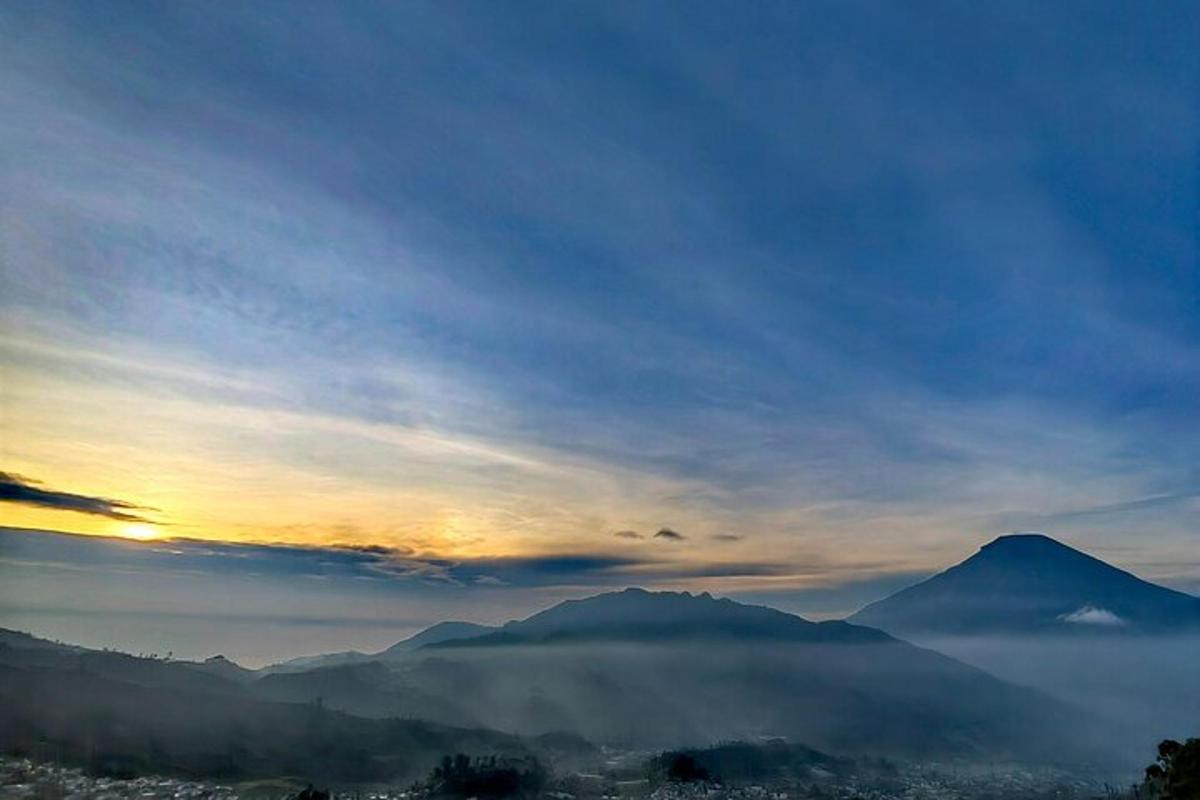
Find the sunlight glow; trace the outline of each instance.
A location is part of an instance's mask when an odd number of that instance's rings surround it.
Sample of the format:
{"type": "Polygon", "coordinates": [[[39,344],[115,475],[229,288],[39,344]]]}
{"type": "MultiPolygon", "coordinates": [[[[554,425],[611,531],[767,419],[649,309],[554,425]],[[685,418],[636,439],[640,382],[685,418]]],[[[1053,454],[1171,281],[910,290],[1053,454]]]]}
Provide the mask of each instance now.
{"type": "Polygon", "coordinates": [[[123,537],[143,541],[153,540],[159,537],[160,533],[153,525],[145,524],[129,524],[122,527],[119,534],[123,537]]]}

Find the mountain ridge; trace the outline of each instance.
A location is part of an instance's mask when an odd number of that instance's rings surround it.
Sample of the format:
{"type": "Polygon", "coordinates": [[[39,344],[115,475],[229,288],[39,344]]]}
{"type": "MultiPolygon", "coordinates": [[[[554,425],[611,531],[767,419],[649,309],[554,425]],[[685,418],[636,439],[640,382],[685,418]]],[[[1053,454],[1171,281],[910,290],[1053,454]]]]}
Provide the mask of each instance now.
{"type": "MultiPolygon", "coordinates": [[[[371,719],[422,719],[457,729],[504,731],[525,738],[565,732],[599,745],[636,749],[705,745],[720,741],[784,737],[837,753],[923,758],[1065,760],[1088,760],[1094,743],[1073,741],[1067,750],[1058,744],[1069,731],[1093,728],[1089,714],[936,652],[920,648],[879,631],[842,622],[817,623],[773,609],[702,595],[633,589],[565,602],[474,639],[444,640],[395,654],[395,658],[260,675],[244,681],[222,661],[216,665],[229,679],[181,663],[139,659],[115,654],[60,655],[56,660],[96,675],[165,690],[321,708],[371,719]]],[[[0,652],[15,666],[40,671],[48,654],[34,649],[0,652]]],[[[480,632],[470,625],[439,629],[433,636],[480,632]]]]}
{"type": "Polygon", "coordinates": [[[740,603],[727,598],[715,598],[709,593],[650,591],[636,586],[563,602],[523,619],[509,622],[497,629],[465,638],[445,639],[425,645],[436,647],[460,647],[602,640],[629,641],[662,640],[675,638],[706,639],[771,639],[777,641],[877,641],[892,638],[880,631],[840,621],[814,622],[799,616],[765,606],[740,603]]]}
{"type": "MultiPolygon", "coordinates": [[[[566,730],[601,745],[631,748],[655,748],[781,736],[835,752],[887,754],[901,757],[1044,758],[1054,747],[1027,731],[1064,732],[1090,726],[1090,716],[1034,690],[1014,685],[943,654],[914,646],[877,630],[841,621],[815,622],[771,608],[684,592],[655,592],[632,588],[568,601],[470,638],[442,638],[455,629],[435,631],[437,640],[399,653],[367,670],[345,665],[262,679],[258,687],[272,699],[305,704],[321,697],[328,707],[369,715],[417,717],[457,726],[491,728],[532,737],[566,730]]],[[[479,626],[466,626],[463,633],[479,634],[479,626]]]]}

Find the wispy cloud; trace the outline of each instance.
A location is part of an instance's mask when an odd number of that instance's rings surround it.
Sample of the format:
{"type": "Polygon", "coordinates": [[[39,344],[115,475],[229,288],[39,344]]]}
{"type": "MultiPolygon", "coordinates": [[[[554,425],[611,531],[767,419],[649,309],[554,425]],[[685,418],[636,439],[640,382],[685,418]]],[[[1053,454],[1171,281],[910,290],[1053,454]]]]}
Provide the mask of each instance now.
{"type": "Polygon", "coordinates": [[[666,540],[667,541],[681,541],[687,538],[685,535],[669,528],[660,528],[653,536],[653,538],[666,540]]]}
{"type": "Polygon", "coordinates": [[[1178,492],[1161,493],[1119,502],[1099,504],[1094,506],[1041,513],[1029,513],[1011,512],[1004,517],[1018,524],[1014,527],[1043,526],[1077,522],[1096,521],[1111,517],[1121,516],[1154,510],[1176,508],[1182,505],[1194,504],[1200,496],[1200,490],[1190,490],[1178,492]]]}

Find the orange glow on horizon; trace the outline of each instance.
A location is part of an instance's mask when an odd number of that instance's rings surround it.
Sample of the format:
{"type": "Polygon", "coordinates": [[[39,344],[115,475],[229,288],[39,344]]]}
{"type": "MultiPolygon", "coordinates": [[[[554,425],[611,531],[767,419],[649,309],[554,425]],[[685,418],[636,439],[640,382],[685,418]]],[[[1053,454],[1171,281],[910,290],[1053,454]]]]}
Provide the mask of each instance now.
{"type": "Polygon", "coordinates": [[[161,534],[152,524],[128,524],[121,527],[118,534],[123,537],[140,541],[148,541],[160,538],[161,534]]]}

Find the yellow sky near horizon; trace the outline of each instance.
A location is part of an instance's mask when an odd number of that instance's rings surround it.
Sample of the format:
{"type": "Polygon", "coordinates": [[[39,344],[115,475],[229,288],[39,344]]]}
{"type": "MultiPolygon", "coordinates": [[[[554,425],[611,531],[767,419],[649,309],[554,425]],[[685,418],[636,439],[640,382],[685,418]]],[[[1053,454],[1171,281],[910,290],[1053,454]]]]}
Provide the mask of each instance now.
{"type": "Polygon", "coordinates": [[[424,558],[473,559],[599,554],[630,558],[630,581],[636,583],[641,562],[656,565],[749,565],[745,573],[657,583],[672,587],[762,589],[831,585],[883,574],[932,570],[966,557],[987,539],[951,513],[940,517],[897,505],[807,503],[801,495],[785,506],[748,507],[717,487],[511,440],[489,439],[426,425],[402,425],[307,408],[293,402],[269,371],[250,376],[172,360],[160,354],[39,341],[26,336],[3,342],[2,471],[23,476],[50,491],[117,500],[141,507],[124,511],[144,519],[128,520],[14,503],[0,503],[0,525],[136,539],[173,538],[312,546],[383,546],[424,558]],[[652,534],[664,526],[685,534],[684,542],[656,541],[652,534]],[[613,535],[637,530],[639,540],[613,535]]]}
{"type": "MultiPolygon", "coordinates": [[[[123,357],[82,345],[50,345],[27,337],[7,340],[3,399],[4,469],[36,481],[51,490],[119,500],[154,510],[141,513],[171,535],[227,540],[308,544],[380,544],[447,556],[507,556],[613,547],[612,531],[688,525],[699,533],[697,514],[667,513],[662,497],[694,490],[682,482],[636,474],[534,448],[495,443],[425,427],[394,425],[296,408],[286,400],[287,391],[264,376],[238,375],[145,358],[137,351],[123,357]],[[207,400],[179,388],[178,376],[219,388],[225,395],[207,400]],[[253,403],[229,394],[229,386],[258,392],[253,403]]],[[[121,536],[128,522],[72,512],[8,504],[0,508],[5,524],[121,536]]]]}

